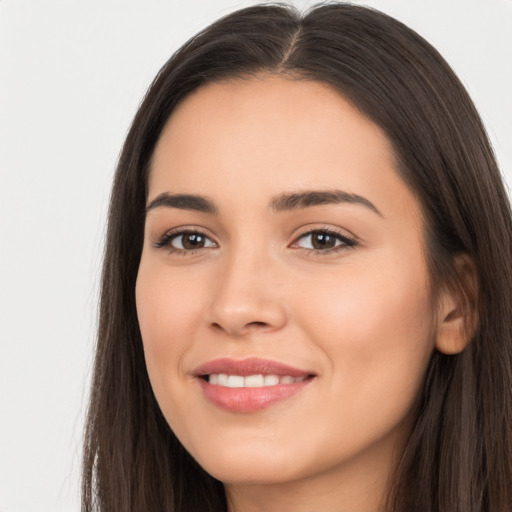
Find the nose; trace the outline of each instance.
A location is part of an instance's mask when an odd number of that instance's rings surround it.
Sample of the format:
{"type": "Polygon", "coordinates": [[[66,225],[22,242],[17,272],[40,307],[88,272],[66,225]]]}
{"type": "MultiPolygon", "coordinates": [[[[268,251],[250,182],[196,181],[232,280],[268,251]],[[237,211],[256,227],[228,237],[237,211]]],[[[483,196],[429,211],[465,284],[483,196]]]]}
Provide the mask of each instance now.
{"type": "Polygon", "coordinates": [[[214,288],[211,302],[206,314],[206,319],[212,328],[234,337],[239,337],[257,332],[271,332],[281,329],[287,322],[287,313],[283,298],[282,273],[269,259],[252,251],[247,254],[239,254],[223,261],[214,281],[214,288]]]}

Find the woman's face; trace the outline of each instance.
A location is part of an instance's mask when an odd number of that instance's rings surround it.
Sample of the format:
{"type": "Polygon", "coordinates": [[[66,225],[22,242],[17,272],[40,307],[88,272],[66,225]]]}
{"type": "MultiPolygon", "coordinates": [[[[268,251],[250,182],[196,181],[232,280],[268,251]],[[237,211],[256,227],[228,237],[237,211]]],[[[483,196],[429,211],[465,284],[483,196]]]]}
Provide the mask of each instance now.
{"type": "Polygon", "coordinates": [[[431,304],[419,204],[395,171],[391,147],[383,132],[328,86],[312,81],[294,81],[274,76],[207,85],[188,96],[171,116],[156,147],[150,173],[144,245],[136,288],[137,308],[149,376],[159,405],[172,429],[191,455],[212,475],[229,484],[269,484],[331,476],[353,478],[363,474],[376,481],[385,477],[392,456],[408,432],[412,407],[435,343],[436,326],[431,304]]]}

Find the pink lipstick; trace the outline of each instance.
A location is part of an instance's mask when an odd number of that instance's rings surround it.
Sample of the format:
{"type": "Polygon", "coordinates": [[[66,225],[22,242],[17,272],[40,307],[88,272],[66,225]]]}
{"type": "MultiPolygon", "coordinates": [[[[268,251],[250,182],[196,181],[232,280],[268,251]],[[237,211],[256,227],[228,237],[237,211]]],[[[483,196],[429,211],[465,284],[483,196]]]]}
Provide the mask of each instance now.
{"type": "Polygon", "coordinates": [[[237,360],[223,358],[214,360],[202,365],[195,370],[194,374],[197,378],[204,394],[207,399],[220,408],[233,412],[255,412],[292,396],[299,392],[312,381],[315,375],[311,372],[295,368],[278,362],[256,358],[237,360]]]}

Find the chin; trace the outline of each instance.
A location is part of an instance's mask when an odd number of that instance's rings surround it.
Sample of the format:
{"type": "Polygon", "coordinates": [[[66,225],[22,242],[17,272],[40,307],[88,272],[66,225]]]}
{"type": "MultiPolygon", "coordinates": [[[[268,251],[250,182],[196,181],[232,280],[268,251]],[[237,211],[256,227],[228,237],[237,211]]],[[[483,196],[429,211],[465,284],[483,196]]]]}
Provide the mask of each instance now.
{"type": "Polygon", "coordinates": [[[196,457],[196,460],[207,473],[224,483],[231,484],[278,484],[302,478],[300,466],[297,462],[297,457],[290,455],[286,457],[280,456],[270,453],[249,453],[249,450],[229,450],[222,453],[209,454],[196,457]]]}
{"type": "Polygon", "coordinates": [[[203,469],[212,476],[218,480],[226,484],[254,484],[260,485],[279,484],[296,480],[301,478],[295,472],[276,464],[273,460],[263,466],[249,461],[240,461],[236,464],[213,464],[210,466],[204,465],[203,469]]]}

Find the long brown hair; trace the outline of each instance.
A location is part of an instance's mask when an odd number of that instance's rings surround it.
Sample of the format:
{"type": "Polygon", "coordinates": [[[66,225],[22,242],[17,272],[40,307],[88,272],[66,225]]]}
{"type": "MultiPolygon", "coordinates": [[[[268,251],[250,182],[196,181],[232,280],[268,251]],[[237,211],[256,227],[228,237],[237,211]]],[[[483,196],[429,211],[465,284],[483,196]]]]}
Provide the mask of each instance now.
{"type": "Polygon", "coordinates": [[[427,227],[425,240],[433,290],[460,281],[453,263],[455,254],[468,254],[478,273],[478,327],[465,351],[456,355],[433,354],[418,400],[417,418],[390,489],[388,508],[396,512],[510,512],[512,505],[512,227],[510,205],[485,130],[469,96],[446,62],[431,45],[403,24],[375,10],[348,4],[330,3],[317,6],[303,15],[291,6],[267,4],[246,8],[224,17],[191,39],[165,64],[150,87],[136,115],[121,154],[112,191],[102,281],[98,341],[85,439],[83,469],[83,511],[121,512],[192,511],[226,511],[223,485],[205,472],[181,446],[161,414],[148,380],[137,318],[134,290],[143,241],[147,175],[152,153],[163,127],[178,103],[194,89],[209,82],[267,72],[328,83],[383,129],[394,147],[397,170],[419,200],[427,227]]]}

